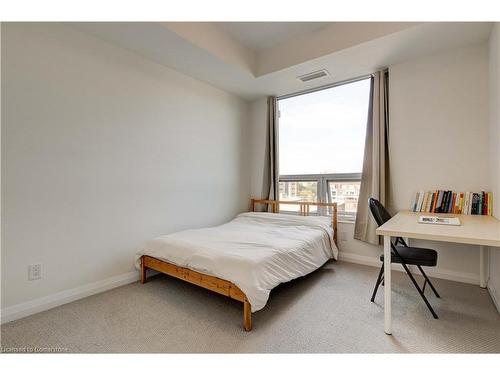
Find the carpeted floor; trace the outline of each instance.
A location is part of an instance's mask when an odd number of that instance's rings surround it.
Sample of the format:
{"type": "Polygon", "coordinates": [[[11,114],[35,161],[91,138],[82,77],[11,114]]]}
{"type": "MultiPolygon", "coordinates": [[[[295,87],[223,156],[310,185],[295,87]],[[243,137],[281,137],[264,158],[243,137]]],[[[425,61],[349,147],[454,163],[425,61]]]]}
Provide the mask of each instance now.
{"type": "Polygon", "coordinates": [[[433,319],[405,274],[393,272],[393,336],[383,334],[383,288],[380,289],[375,304],[369,301],[378,270],[372,267],[340,262],[331,262],[309,276],[283,285],[274,290],[266,307],[253,315],[254,330],[248,333],[241,329],[242,307],[240,303],[166,276],[155,276],[145,285],[134,283],[13,322],[1,326],[1,341],[4,351],[14,347],[60,348],[70,352],[270,352],[327,352],[331,353],[354,352],[424,352],[431,353],[454,352],[500,352],[500,315],[495,308],[487,291],[476,286],[443,280],[435,279],[435,284],[442,297],[441,301],[434,297],[428,289],[426,293],[441,319],[433,319]]]}

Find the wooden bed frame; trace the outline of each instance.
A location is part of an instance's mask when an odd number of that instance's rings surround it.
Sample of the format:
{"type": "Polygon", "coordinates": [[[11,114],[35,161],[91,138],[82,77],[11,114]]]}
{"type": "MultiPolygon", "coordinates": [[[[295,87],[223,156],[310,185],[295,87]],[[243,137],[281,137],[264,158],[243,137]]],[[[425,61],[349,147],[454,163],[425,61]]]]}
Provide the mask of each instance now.
{"type": "MultiPolygon", "coordinates": [[[[141,258],[141,283],[146,283],[146,270],[151,269],[180,279],[234,299],[243,303],[243,326],[246,331],[251,331],[252,327],[251,312],[251,306],[246,296],[236,285],[229,281],[181,267],[175,265],[144,254],[141,258]]],[[[310,216],[310,206],[323,207],[332,207],[332,225],[334,232],[334,241],[337,245],[337,203],[303,202],[267,200],[251,199],[250,211],[254,212],[257,205],[268,205],[273,213],[280,213],[280,204],[293,205],[300,205],[299,214],[303,216],[310,216]]]]}

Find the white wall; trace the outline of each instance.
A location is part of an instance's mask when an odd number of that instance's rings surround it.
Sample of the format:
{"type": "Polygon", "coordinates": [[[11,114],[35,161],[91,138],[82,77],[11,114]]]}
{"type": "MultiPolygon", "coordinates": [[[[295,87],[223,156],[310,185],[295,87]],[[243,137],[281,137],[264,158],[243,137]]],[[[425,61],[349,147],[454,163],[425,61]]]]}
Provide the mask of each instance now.
{"type": "MultiPolygon", "coordinates": [[[[485,43],[447,51],[394,65],[390,67],[390,162],[393,196],[391,204],[393,211],[409,208],[414,192],[422,189],[485,190],[490,188],[488,142],[488,52],[485,43]]],[[[479,252],[472,246],[413,241],[416,245],[433,247],[439,251],[438,269],[428,272],[441,277],[479,284],[479,252]]],[[[259,100],[252,103],[252,180],[251,194],[259,197],[262,181],[263,147],[265,132],[265,100],[259,100]]],[[[353,239],[353,224],[339,223],[341,258],[367,264],[379,264],[378,257],[382,251],[381,247],[370,245],[353,239]]]]}
{"type": "MultiPolygon", "coordinates": [[[[416,191],[421,190],[449,189],[459,191],[473,191],[490,190],[488,141],[488,51],[485,43],[452,50],[391,66],[390,70],[390,162],[392,206],[394,210],[408,209],[416,191]]],[[[458,272],[477,279],[479,271],[479,253],[475,247],[464,245],[413,241],[420,246],[428,246],[439,250],[438,267],[450,272],[458,272]]]]}
{"type": "Polygon", "coordinates": [[[186,228],[200,227],[222,223],[248,207],[250,179],[247,152],[248,103],[234,96],[147,60],[139,56],[60,24],[4,24],[2,31],[2,310],[30,301],[134,271],[134,255],[144,242],[155,236],[186,228]],[[27,281],[27,265],[42,262],[42,280],[27,281]]]}
{"type": "MultiPolygon", "coordinates": [[[[500,23],[495,23],[490,36],[489,49],[489,62],[490,84],[489,88],[490,100],[490,157],[491,163],[490,168],[492,189],[494,198],[494,215],[500,219],[500,121],[500,27],[500,23]]],[[[496,248],[491,248],[490,271],[490,279],[488,284],[488,288],[496,304],[498,310],[500,311],[500,249],[496,248]]]]}

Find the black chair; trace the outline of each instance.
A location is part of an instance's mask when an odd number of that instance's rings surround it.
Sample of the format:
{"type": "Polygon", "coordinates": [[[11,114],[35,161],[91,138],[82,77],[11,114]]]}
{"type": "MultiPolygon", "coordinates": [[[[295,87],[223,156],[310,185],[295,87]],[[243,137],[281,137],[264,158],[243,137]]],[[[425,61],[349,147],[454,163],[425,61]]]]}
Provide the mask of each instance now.
{"type": "MultiPolygon", "coordinates": [[[[431,249],[411,247],[407,245],[403,238],[397,237],[394,243],[391,242],[391,263],[398,263],[402,265],[414,285],[435,319],[439,318],[428,301],[424,293],[426,284],[430,286],[437,298],[441,298],[422,268],[422,266],[427,266],[432,267],[437,265],[437,252],[431,249]],[[407,265],[416,265],[424,278],[424,284],[421,289],[409,269],[407,265]]],[[[373,198],[369,198],[369,205],[371,212],[376,222],[380,226],[389,220],[391,216],[380,202],[373,198]]],[[[382,265],[372,296],[371,301],[373,303],[379,286],[383,282],[384,264],[384,255],[382,254],[380,258],[382,265]]]]}

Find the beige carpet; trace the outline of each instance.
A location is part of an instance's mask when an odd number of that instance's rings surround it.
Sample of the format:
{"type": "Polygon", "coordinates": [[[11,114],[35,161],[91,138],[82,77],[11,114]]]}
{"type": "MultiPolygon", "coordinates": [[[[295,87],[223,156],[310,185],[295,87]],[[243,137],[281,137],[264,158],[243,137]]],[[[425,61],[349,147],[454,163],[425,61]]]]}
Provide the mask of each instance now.
{"type": "Polygon", "coordinates": [[[433,319],[405,274],[393,272],[393,336],[383,334],[383,287],[379,292],[375,304],[369,301],[378,270],[372,267],[340,262],[330,262],[321,269],[306,277],[281,286],[274,290],[267,306],[253,315],[254,331],[247,333],[241,329],[242,306],[237,302],[163,275],[154,277],[145,285],[134,283],[13,322],[1,326],[1,342],[4,350],[14,347],[26,347],[61,348],[70,352],[323,352],[335,353],[348,352],[500,352],[500,317],[486,290],[471,285],[436,279],[435,284],[442,297],[441,301],[426,291],[440,319],[433,319]]]}

